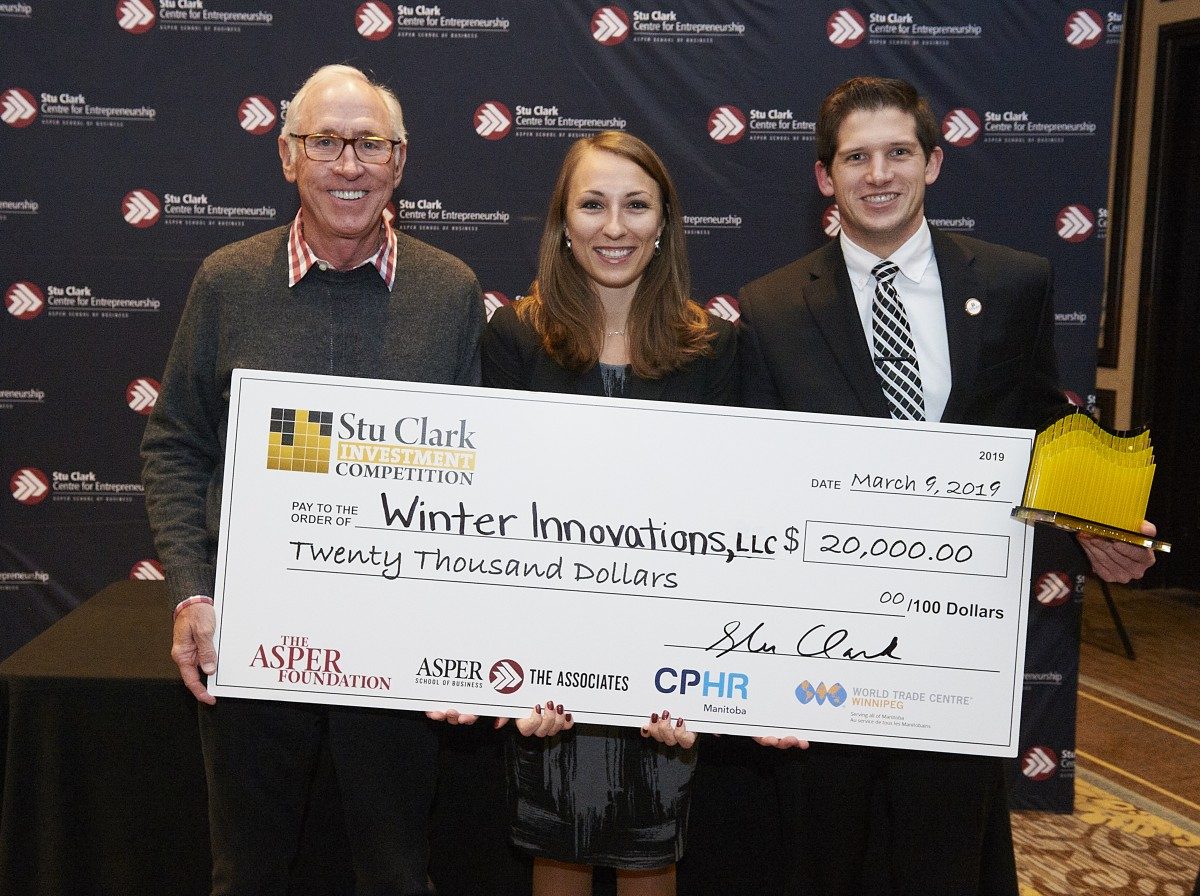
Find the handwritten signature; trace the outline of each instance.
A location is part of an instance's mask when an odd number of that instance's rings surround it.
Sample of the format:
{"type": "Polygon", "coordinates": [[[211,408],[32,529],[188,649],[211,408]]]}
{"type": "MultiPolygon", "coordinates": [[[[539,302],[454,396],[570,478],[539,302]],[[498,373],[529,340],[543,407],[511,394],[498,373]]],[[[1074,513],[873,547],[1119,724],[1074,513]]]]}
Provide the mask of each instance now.
{"type": "MultiPolygon", "coordinates": [[[[842,628],[831,629],[822,622],[809,628],[796,642],[796,655],[803,657],[820,657],[837,659],[870,660],[884,658],[898,660],[903,659],[895,653],[898,648],[898,636],[893,635],[886,646],[874,652],[846,643],[851,636],[849,630],[842,628]]],[[[722,636],[705,649],[716,650],[718,658],[736,650],[752,653],[777,654],[777,645],[769,640],[763,632],[766,622],[758,622],[746,635],[741,635],[742,622],[736,619],[725,623],[722,636]]]]}

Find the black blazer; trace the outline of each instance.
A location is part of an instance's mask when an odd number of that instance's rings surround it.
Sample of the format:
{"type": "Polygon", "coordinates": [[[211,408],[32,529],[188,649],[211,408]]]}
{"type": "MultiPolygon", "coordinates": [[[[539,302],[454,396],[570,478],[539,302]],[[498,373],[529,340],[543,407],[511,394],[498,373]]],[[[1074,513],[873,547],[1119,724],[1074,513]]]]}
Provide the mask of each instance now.
{"type": "MultiPolygon", "coordinates": [[[[577,375],[565,370],[546,354],[535,331],[518,318],[512,305],[497,309],[486,327],[481,342],[483,385],[488,387],[597,396],[605,395],[599,365],[577,375]]],[[[629,398],[720,405],[733,405],[737,396],[737,340],[733,326],[726,321],[709,315],[709,328],[715,332],[710,355],[694,359],[684,367],[656,380],[648,380],[630,375],[625,396],[629,398]]]]}
{"type": "MultiPolygon", "coordinates": [[[[941,281],[951,363],[951,389],[942,420],[969,424],[1038,428],[1071,410],[1059,387],[1053,345],[1053,275],[1048,261],[1031,254],[930,228],[941,281]],[[978,315],[967,312],[971,298],[981,303],[978,315]]],[[[822,248],[745,286],[739,295],[742,324],[742,400],[748,406],[818,413],[883,417],[890,416],[870,354],[838,239],[834,239],[822,248]]]]}

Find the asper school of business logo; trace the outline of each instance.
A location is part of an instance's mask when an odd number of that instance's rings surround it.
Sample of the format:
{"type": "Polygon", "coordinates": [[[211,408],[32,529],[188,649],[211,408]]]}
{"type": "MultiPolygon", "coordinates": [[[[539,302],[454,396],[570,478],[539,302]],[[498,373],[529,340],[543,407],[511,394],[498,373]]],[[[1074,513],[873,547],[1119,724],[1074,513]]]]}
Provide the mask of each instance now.
{"type": "Polygon", "coordinates": [[[87,284],[48,284],[44,288],[30,281],[18,281],[9,285],[5,292],[5,307],[9,314],[21,321],[30,321],[45,313],[48,318],[127,319],[136,314],[158,314],[161,307],[161,300],[151,297],[125,298],[102,295],[99,289],[87,284]]]}
{"type": "Polygon", "coordinates": [[[237,115],[238,125],[246,132],[256,136],[261,136],[271,133],[279,119],[278,105],[267,97],[260,95],[252,95],[242,99],[237,108],[237,115]]]}
{"type": "Polygon", "coordinates": [[[1106,208],[1100,208],[1093,212],[1091,208],[1081,203],[1072,203],[1059,210],[1055,217],[1054,226],[1056,234],[1066,242],[1076,244],[1095,239],[1103,240],[1107,233],[1108,214],[1106,208]]]}
{"type": "Polygon", "coordinates": [[[94,470],[53,470],[48,474],[38,467],[29,466],[18,469],[11,474],[9,482],[10,494],[15,501],[28,507],[34,507],[49,499],[55,502],[92,503],[96,502],[117,503],[130,503],[144,495],[141,483],[129,483],[111,482],[101,478],[94,470]]]}
{"type": "Polygon", "coordinates": [[[146,124],[155,122],[157,111],[153,107],[118,101],[91,102],[81,91],[68,89],[42,90],[36,96],[23,88],[13,87],[0,94],[0,119],[12,127],[26,127],[38,120],[43,126],[124,128],[127,124],[146,124]]]}
{"type": "Polygon", "coordinates": [[[635,10],[631,13],[621,6],[609,4],[596,9],[587,22],[592,38],[604,46],[616,46],[631,38],[633,43],[712,44],[721,38],[743,38],[747,27],[742,21],[735,19],[720,21],[703,21],[684,15],[673,9],[656,9],[652,11],[635,10]]]}
{"type": "Polygon", "coordinates": [[[500,308],[512,302],[506,294],[497,290],[491,290],[483,292],[483,302],[485,310],[486,319],[490,321],[495,312],[500,308]]]}
{"type": "Polygon", "coordinates": [[[115,9],[116,25],[131,34],[141,35],[156,27],[167,32],[241,33],[244,28],[268,28],[273,25],[274,13],[253,8],[250,4],[233,0],[141,0],[118,0],[115,9]]]}
{"type": "Polygon", "coordinates": [[[202,226],[245,227],[248,222],[273,222],[278,214],[274,206],[236,204],[210,200],[205,192],[165,192],[161,197],[147,188],[137,188],[126,194],[121,201],[121,216],[131,227],[146,229],[161,223],[166,226],[202,226]]]}
{"type": "Polygon", "coordinates": [[[732,323],[737,323],[740,319],[740,306],[737,298],[729,294],[718,294],[710,299],[704,306],[709,313],[732,323]]]}
{"type": "Polygon", "coordinates": [[[502,227],[510,225],[511,213],[502,209],[483,209],[473,210],[448,208],[442,199],[435,198],[401,199],[394,205],[393,218],[396,225],[407,231],[479,232],[481,227],[502,227]]]}
{"type": "Polygon", "coordinates": [[[271,470],[453,485],[472,485],[476,469],[476,434],[462,418],[446,426],[426,416],[406,416],[384,423],[370,421],[351,412],[278,407],[271,409],[267,428],[266,467],[271,470]]]}
{"type": "Polygon", "coordinates": [[[558,105],[531,104],[515,104],[512,109],[503,101],[492,99],[479,104],[472,115],[472,126],[478,136],[490,141],[498,141],[511,135],[518,138],[547,138],[574,139],[590,136],[605,130],[625,130],[628,120],[617,117],[593,117],[571,111],[563,112],[558,105]]]}
{"type": "Polygon", "coordinates": [[[984,35],[982,26],[974,23],[957,21],[933,21],[919,18],[912,13],[888,13],[872,12],[865,18],[856,8],[846,7],[834,11],[826,21],[825,30],[827,39],[838,48],[849,50],[866,41],[869,45],[925,47],[949,46],[952,41],[980,39],[984,35]]]}
{"type": "Polygon", "coordinates": [[[1066,749],[1057,752],[1048,745],[1032,745],[1020,754],[1019,761],[1022,774],[1032,781],[1040,783],[1058,777],[1073,779],[1075,771],[1075,750],[1066,749]]]}
{"type": "Polygon", "coordinates": [[[1075,584],[1069,574],[1064,571],[1049,571],[1037,577],[1033,585],[1032,591],[1034,599],[1041,605],[1048,608],[1058,607],[1066,603],[1075,593],[1075,584]]]}
{"type": "Polygon", "coordinates": [[[526,680],[526,674],[520,662],[510,658],[495,660],[488,668],[485,683],[484,662],[474,658],[432,657],[422,657],[414,676],[414,684],[426,686],[455,687],[482,690],[489,688],[499,694],[506,695],[518,692],[526,680]]]}
{"type": "Polygon", "coordinates": [[[379,41],[394,35],[398,38],[407,39],[415,38],[476,39],[482,36],[509,34],[510,20],[500,16],[476,15],[463,4],[448,5],[436,4],[398,4],[394,11],[381,0],[368,0],[357,7],[354,13],[354,26],[360,37],[370,41],[379,41]]]}

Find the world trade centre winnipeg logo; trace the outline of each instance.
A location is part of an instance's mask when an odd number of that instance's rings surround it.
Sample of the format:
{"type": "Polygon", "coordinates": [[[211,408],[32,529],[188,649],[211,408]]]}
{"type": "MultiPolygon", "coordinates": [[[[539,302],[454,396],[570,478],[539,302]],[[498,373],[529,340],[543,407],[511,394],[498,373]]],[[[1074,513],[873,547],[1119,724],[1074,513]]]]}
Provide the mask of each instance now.
{"type": "Polygon", "coordinates": [[[267,432],[266,468],[270,470],[326,474],[347,477],[472,486],[476,467],[475,433],[464,419],[442,421],[430,416],[403,416],[385,423],[375,422],[352,412],[272,407],[267,432]]]}

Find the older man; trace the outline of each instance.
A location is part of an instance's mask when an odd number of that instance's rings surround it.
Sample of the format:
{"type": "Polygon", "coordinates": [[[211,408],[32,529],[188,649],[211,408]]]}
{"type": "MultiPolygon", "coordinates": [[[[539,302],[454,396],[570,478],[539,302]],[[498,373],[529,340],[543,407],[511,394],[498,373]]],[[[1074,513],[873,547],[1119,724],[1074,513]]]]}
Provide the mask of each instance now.
{"type": "Polygon", "coordinates": [[[293,98],[278,144],[284,177],[299,191],[300,210],[291,224],[223,247],[204,261],[193,283],[142,444],[147,508],[175,609],[172,657],[197,701],[208,782],[213,856],[213,893],[284,893],[295,853],[318,751],[327,740],[335,767],[359,893],[406,894],[427,892],[427,820],[435,778],[436,740],[424,717],[397,711],[211,697],[201,676],[215,672],[213,591],[231,373],[234,367],[468,385],[479,383],[478,341],[483,315],[480,287],[466,264],[392,228],[382,212],[401,179],[407,150],[401,107],[394,94],[349,66],[333,65],[315,72],[293,98]]]}

